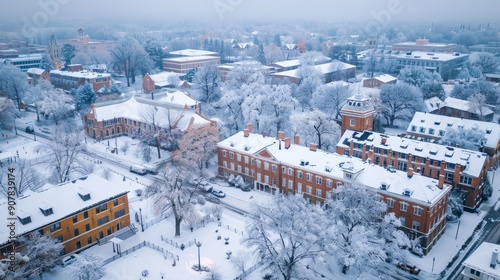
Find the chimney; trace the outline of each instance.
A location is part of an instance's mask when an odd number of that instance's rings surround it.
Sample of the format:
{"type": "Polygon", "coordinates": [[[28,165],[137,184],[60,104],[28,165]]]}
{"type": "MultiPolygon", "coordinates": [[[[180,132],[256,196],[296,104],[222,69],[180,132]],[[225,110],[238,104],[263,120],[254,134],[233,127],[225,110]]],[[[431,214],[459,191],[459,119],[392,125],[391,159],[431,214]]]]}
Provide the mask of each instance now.
{"type": "Polygon", "coordinates": [[[387,138],[384,136],[382,136],[381,140],[381,144],[384,145],[386,145],[387,138]]]}
{"type": "Polygon", "coordinates": [[[288,149],[289,148],[291,143],[291,139],[288,137],[284,139],[285,145],[285,149],[288,149]]]}
{"type": "Polygon", "coordinates": [[[408,178],[412,178],[413,174],[413,168],[411,167],[409,167],[407,173],[408,178]]]}
{"type": "Polygon", "coordinates": [[[490,263],[490,267],[494,269],[496,268],[496,264],[498,263],[498,259],[499,253],[498,249],[494,249],[494,252],[493,250],[492,255],[490,263]]]}
{"type": "Polygon", "coordinates": [[[439,189],[443,189],[444,183],[444,178],[445,178],[444,174],[440,174],[439,177],[438,183],[438,187],[439,189]]]}
{"type": "Polygon", "coordinates": [[[317,149],[317,144],[311,143],[310,146],[310,150],[312,151],[316,151],[317,149]]]}
{"type": "Polygon", "coordinates": [[[300,145],[300,136],[299,135],[295,135],[294,138],[294,144],[296,145],[300,145]]]}
{"type": "Polygon", "coordinates": [[[368,160],[370,160],[370,163],[374,163],[375,162],[374,159],[374,151],[372,147],[368,152],[368,160]]]}
{"type": "Polygon", "coordinates": [[[249,133],[252,133],[252,124],[250,123],[249,122],[246,126],[246,130],[247,129],[249,133]]]}
{"type": "Polygon", "coordinates": [[[277,135],[278,139],[279,140],[284,140],[285,136],[285,133],[282,131],[278,131],[278,137],[277,135]]]}
{"type": "Polygon", "coordinates": [[[249,131],[246,127],[244,130],[244,137],[248,137],[249,135],[249,131]]]}

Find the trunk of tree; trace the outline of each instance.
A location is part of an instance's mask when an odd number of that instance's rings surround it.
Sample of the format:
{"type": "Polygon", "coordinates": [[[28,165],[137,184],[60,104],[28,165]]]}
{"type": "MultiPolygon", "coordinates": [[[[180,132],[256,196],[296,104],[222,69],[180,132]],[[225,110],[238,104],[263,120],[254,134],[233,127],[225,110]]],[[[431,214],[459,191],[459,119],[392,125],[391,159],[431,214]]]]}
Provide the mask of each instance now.
{"type": "Polygon", "coordinates": [[[180,218],[176,217],[175,220],[175,235],[176,237],[181,235],[180,230],[181,227],[180,227],[182,220],[182,218],[180,218]]]}
{"type": "Polygon", "coordinates": [[[40,121],[39,114],[38,105],[36,105],[35,109],[36,109],[37,119],[38,123],[40,121]]]}

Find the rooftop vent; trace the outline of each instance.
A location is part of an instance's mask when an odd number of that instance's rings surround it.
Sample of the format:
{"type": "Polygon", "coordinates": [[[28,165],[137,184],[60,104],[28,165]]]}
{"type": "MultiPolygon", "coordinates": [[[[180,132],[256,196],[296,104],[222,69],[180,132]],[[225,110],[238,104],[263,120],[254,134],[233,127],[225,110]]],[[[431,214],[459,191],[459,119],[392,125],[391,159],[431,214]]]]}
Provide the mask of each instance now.
{"type": "Polygon", "coordinates": [[[422,152],[423,148],[421,145],[419,145],[415,147],[415,150],[421,152],[422,152]]]}
{"type": "Polygon", "coordinates": [[[246,145],[245,144],[244,149],[245,151],[249,151],[250,147],[246,145]]]}
{"type": "Polygon", "coordinates": [[[445,155],[447,157],[452,157],[454,153],[454,151],[452,150],[450,150],[446,152],[445,155]]]}
{"type": "Polygon", "coordinates": [[[434,147],[430,150],[430,154],[435,155],[436,155],[438,151],[436,147],[434,147]]]}
{"type": "Polygon", "coordinates": [[[235,143],[234,142],[230,142],[230,146],[233,147],[235,146],[235,143]]]}
{"type": "Polygon", "coordinates": [[[400,148],[406,149],[408,146],[408,142],[403,142],[400,144],[400,148]]]}
{"type": "Polygon", "coordinates": [[[439,121],[435,121],[434,124],[436,125],[440,125],[441,122],[439,121]]]}

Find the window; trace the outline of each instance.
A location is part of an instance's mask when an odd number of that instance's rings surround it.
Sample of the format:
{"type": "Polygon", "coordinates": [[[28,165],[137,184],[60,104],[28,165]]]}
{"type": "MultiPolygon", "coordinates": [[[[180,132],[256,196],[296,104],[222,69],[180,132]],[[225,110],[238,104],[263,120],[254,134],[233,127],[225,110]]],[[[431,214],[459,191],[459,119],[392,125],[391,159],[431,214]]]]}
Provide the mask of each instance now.
{"type": "Polygon", "coordinates": [[[431,128],[429,128],[429,133],[430,135],[434,135],[435,130],[431,128]]]}
{"type": "Polygon", "coordinates": [[[113,204],[115,206],[119,205],[118,204],[118,199],[114,199],[113,204]]]}
{"type": "Polygon", "coordinates": [[[312,175],[310,174],[306,174],[306,179],[308,182],[312,182],[312,175]]]}
{"type": "Polygon", "coordinates": [[[115,212],[114,215],[114,219],[116,219],[125,215],[125,209],[121,209],[121,210],[115,212]]]}
{"type": "Polygon", "coordinates": [[[299,183],[297,185],[297,193],[300,194],[302,193],[302,185],[303,184],[299,183]]]}
{"type": "Polygon", "coordinates": [[[316,196],[318,197],[322,197],[322,190],[320,189],[316,189],[316,196]]]}
{"type": "Polygon", "coordinates": [[[478,271],[474,269],[471,268],[470,271],[471,274],[478,276],[480,276],[480,271],[478,271]]]}
{"type": "Polygon", "coordinates": [[[333,181],[328,179],[326,181],[326,186],[330,188],[333,186],[333,181]]]}
{"type": "Polygon", "coordinates": [[[446,181],[453,181],[454,179],[454,174],[452,173],[446,173],[445,178],[446,181]]]}
{"type": "Polygon", "coordinates": [[[255,159],[251,159],[251,165],[255,165],[255,159]]]}
{"type": "Polygon", "coordinates": [[[422,212],[422,208],[421,208],[417,206],[415,206],[414,209],[414,215],[421,216],[422,212]]]}
{"type": "Polygon", "coordinates": [[[61,229],[61,226],[60,222],[59,222],[52,224],[50,227],[50,232],[53,232],[61,229]]]}
{"type": "Polygon", "coordinates": [[[84,214],[84,219],[87,219],[88,217],[88,211],[86,211],[82,214],[84,214]]]}
{"type": "Polygon", "coordinates": [[[421,133],[425,133],[425,127],[419,127],[419,132],[421,133]]]}
{"type": "Polygon", "coordinates": [[[82,242],[78,241],[76,243],[76,248],[79,249],[81,248],[81,243],[82,242]]]}
{"type": "Polygon", "coordinates": [[[443,130],[439,130],[439,136],[442,137],[445,135],[445,131],[443,130]]]}
{"type": "Polygon", "coordinates": [[[27,224],[31,222],[31,218],[32,217],[28,216],[23,218],[18,217],[18,218],[23,225],[27,224]]]}
{"type": "Polygon", "coordinates": [[[264,170],[269,170],[269,164],[270,163],[264,162],[264,170]]]}
{"type": "Polygon", "coordinates": [[[99,234],[99,238],[103,238],[104,237],[103,232],[104,231],[100,231],[99,234]]]}
{"type": "Polygon", "coordinates": [[[408,207],[408,204],[404,202],[400,202],[400,210],[406,212],[408,207]]]}
{"type": "Polygon", "coordinates": [[[72,220],[74,224],[78,222],[77,214],[76,216],[75,214],[72,218],[72,220]]]}
{"type": "Polygon", "coordinates": [[[292,168],[288,168],[288,175],[293,176],[293,169],[292,168]]]}
{"type": "Polygon", "coordinates": [[[230,163],[230,168],[231,170],[235,170],[235,166],[233,162],[230,163]]]}
{"type": "Polygon", "coordinates": [[[297,174],[297,178],[302,179],[303,178],[303,174],[302,171],[298,171],[297,174]]]}
{"type": "Polygon", "coordinates": [[[237,154],[237,161],[241,161],[241,155],[239,154],[237,154]]]}
{"type": "Polygon", "coordinates": [[[237,170],[240,174],[242,172],[242,168],[241,165],[239,165],[237,166],[237,170]]]}
{"type": "Polygon", "coordinates": [[[269,184],[269,177],[270,176],[266,175],[264,177],[264,183],[269,184]]]}
{"type": "Polygon", "coordinates": [[[107,210],[107,205],[108,204],[104,203],[100,205],[95,208],[96,210],[96,214],[100,214],[99,213],[104,211],[107,210]]]}
{"type": "Polygon", "coordinates": [[[388,199],[387,202],[387,206],[391,208],[395,207],[394,206],[394,202],[396,202],[392,199],[388,199]]]}
{"type": "Polygon", "coordinates": [[[245,174],[248,175],[249,175],[249,168],[247,167],[245,167],[245,174]]]}
{"type": "Polygon", "coordinates": [[[257,181],[261,182],[262,177],[261,179],[261,173],[257,173],[257,181]]]}
{"type": "Polygon", "coordinates": [[[109,217],[107,216],[104,217],[97,220],[98,226],[100,226],[108,222],[109,222],[109,217]]]}
{"type": "Polygon", "coordinates": [[[406,226],[406,221],[405,217],[400,217],[401,226],[406,226]]]}
{"type": "Polygon", "coordinates": [[[286,179],[283,178],[282,181],[282,186],[286,186],[286,179]]]}
{"type": "Polygon", "coordinates": [[[86,224],[85,226],[85,230],[88,231],[90,230],[90,224],[86,224]]]}
{"type": "Polygon", "coordinates": [[[413,229],[418,231],[420,227],[420,222],[416,221],[413,221],[412,224],[412,229],[413,229]]]}
{"type": "Polygon", "coordinates": [[[277,170],[277,166],[276,165],[272,165],[272,172],[276,172],[277,170]]]}
{"type": "Polygon", "coordinates": [[[354,119],[350,119],[350,126],[355,126],[356,124],[356,120],[354,119]]]}
{"type": "Polygon", "coordinates": [[[227,168],[227,162],[225,161],[223,161],[223,167],[226,168],[227,168]]]}
{"type": "Polygon", "coordinates": [[[261,168],[261,161],[257,160],[256,162],[256,166],[257,168],[261,168]]]}
{"type": "Polygon", "coordinates": [[[316,179],[316,183],[320,185],[322,184],[322,177],[318,177],[317,175],[316,179]]]}
{"type": "Polygon", "coordinates": [[[92,242],[92,238],[90,235],[87,239],[87,244],[91,244],[92,242]]]}
{"type": "Polygon", "coordinates": [[[472,181],[472,178],[467,176],[461,175],[460,178],[460,183],[471,185],[472,181]]]}
{"type": "Polygon", "coordinates": [[[233,152],[229,152],[229,155],[230,159],[234,159],[234,153],[233,152]]]}
{"type": "Polygon", "coordinates": [[[293,189],[293,182],[294,181],[290,180],[288,182],[288,187],[289,189],[293,189]]]}
{"type": "Polygon", "coordinates": [[[411,127],[411,131],[416,132],[417,128],[415,125],[412,125],[411,127]]]}
{"type": "Polygon", "coordinates": [[[79,234],[79,229],[74,229],[74,236],[78,236],[79,234]]]}
{"type": "Polygon", "coordinates": [[[311,194],[312,194],[312,187],[310,186],[306,186],[306,193],[311,194]]]}
{"type": "Polygon", "coordinates": [[[246,164],[250,163],[249,162],[249,159],[246,155],[244,158],[245,165],[246,164]]]}

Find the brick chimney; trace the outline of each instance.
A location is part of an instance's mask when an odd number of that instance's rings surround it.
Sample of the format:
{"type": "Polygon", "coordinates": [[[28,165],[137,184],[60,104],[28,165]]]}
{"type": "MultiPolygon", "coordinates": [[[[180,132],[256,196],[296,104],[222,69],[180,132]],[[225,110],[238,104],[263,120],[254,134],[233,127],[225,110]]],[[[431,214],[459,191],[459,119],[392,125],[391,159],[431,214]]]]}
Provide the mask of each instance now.
{"type": "Polygon", "coordinates": [[[246,126],[246,130],[247,129],[249,133],[252,133],[252,124],[250,123],[249,122],[246,126]]]}
{"type": "Polygon", "coordinates": [[[370,163],[375,163],[374,158],[374,151],[372,147],[368,152],[368,158],[370,161],[370,163]]]}
{"type": "Polygon", "coordinates": [[[285,145],[285,149],[288,149],[289,148],[291,143],[291,139],[288,137],[284,139],[285,145]]]}
{"type": "Polygon", "coordinates": [[[411,167],[409,167],[407,171],[407,174],[408,178],[412,178],[413,174],[413,168],[411,167]]]}
{"type": "Polygon", "coordinates": [[[381,143],[382,145],[386,145],[387,138],[383,136],[381,139],[381,143]]]}
{"type": "Polygon", "coordinates": [[[246,127],[244,130],[244,137],[248,137],[249,135],[249,131],[246,127]]]}
{"type": "Polygon", "coordinates": [[[282,131],[278,131],[278,135],[277,136],[278,140],[284,140],[285,136],[285,133],[282,131]]]}
{"type": "Polygon", "coordinates": [[[296,145],[300,145],[300,136],[299,135],[295,135],[294,138],[294,144],[296,145]]]}
{"type": "Polygon", "coordinates": [[[310,146],[310,150],[312,151],[316,151],[317,149],[317,144],[311,143],[310,146]]]}
{"type": "Polygon", "coordinates": [[[443,189],[444,181],[445,176],[442,174],[439,175],[438,183],[438,187],[439,189],[443,189]]]}

